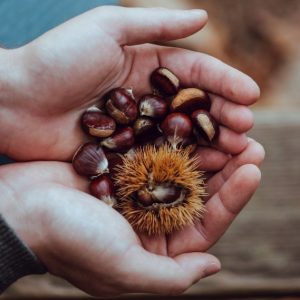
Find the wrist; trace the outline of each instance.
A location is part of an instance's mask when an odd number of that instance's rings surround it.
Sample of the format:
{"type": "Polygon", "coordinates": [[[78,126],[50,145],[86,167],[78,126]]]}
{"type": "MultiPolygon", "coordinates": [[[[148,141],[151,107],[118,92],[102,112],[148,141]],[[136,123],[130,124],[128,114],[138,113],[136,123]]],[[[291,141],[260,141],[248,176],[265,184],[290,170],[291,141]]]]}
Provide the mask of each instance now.
{"type": "Polygon", "coordinates": [[[32,274],[42,274],[46,272],[45,266],[41,265],[36,256],[29,250],[15,234],[7,224],[0,214],[0,251],[1,255],[0,260],[0,293],[6,289],[10,285],[21,277],[32,274]]]}
{"type": "Polygon", "coordinates": [[[18,171],[14,164],[0,167],[0,214],[15,233],[33,252],[39,256],[42,250],[43,241],[42,228],[42,214],[40,205],[30,197],[23,197],[23,193],[26,188],[17,178],[14,182],[14,173],[18,171]]]}

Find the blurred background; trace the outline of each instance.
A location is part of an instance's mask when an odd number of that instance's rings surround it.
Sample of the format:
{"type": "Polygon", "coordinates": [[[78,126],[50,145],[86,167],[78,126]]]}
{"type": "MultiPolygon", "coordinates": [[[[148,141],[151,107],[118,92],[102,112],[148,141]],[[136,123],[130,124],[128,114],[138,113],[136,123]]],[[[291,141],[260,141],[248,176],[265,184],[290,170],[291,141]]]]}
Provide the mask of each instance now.
{"type": "MultiPolygon", "coordinates": [[[[250,135],[262,143],[266,150],[266,159],[262,169],[263,174],[261,186],[250,202],[220,241],[211,251],[220,258],[224,269],[217,275],[204,280],[192,287],[185,296],[196,299],[219,298],[254,298],[263,297],[267,298],[300,299],[300,152],[300,10],[300,0],[174,0],[170,1],[156,0],[148,1],[138,0],[110,1],[88,0],[0,0],[0,43],[8,48],[21,46],[51,28],[78,14],[96,6],[106,4],[130,6],[159,6],[177,8],[205,8],[209,15],[209,23],[202,31],[188,38],[172,42],[171,45],[208,53],[243,71],[253,77],[262,88],[262,96],[258,104],[253,107],[255,118],[255,125],[250,135]]],[[[57,296],[79,297],[85,295],[60,279],[47,275],[45,276],[32,276],[22,279],[7,290],[0,298],[10,297],[57,296]]],[[[7,160],[1,157],[2,163],[7,160]]]]}

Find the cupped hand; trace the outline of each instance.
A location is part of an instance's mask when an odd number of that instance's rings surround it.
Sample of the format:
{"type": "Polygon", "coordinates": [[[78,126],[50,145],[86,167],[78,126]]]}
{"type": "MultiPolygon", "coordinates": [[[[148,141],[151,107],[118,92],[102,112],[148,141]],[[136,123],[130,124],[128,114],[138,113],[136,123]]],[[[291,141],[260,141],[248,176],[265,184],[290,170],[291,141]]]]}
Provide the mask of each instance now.
{"type": "Polygon", "coordinates": [[[182,253],[171,258],[153,253],[144,248],[139,238],[124,218],[116,211],[102,202],[86,193],[89,182],[75,174],[71,165],[66,163],[52,162],[35,162],[33,163],[18,163],[0,167],[0,191],[1,195],[0,212],[22,240],[29,246],[51,273],[64,278],[87,293],[97,296],[117,295],[121,293],[138,292],[144,292],[166,294],[177,294],[182,292],[200,279],[216,272],[221,268],[219,262],[214,256],[201,252],[182,253]]]}
{"type": "Polygon", "coordinates": [[[77,147],[84,139],[80,126],[80,116],[86,108],[96,103],[107,91],[118,86],[133,87],[137,97],[150,91],[149,74],[159,66],[166,66],[176,73],[184,86],[200,87],[219,97],[213,97],[213,113],[222,125],[220,137],[216,147],[226,153],[236,154],[244,150],[248,143],[244,133],[252,127],[252,116],[247,106],[254,103],[259,95],[259,88],[249,77],[213,58],[207,55],[181,49],[164,47],[146,43],[178,39],[190,35],[203,27],[208,19],[206,13],[201,10],[182,11],[157,8],[149,9],[113,7],[100,7],[71,20],[47,33],[25,46],[14,50],[4,50],[0,52],[3,63],[1,67],[6,69],[7,78],[4,87],[6,92],[2,94],[0,115],[1,123],[1,136],[7,143],[2,143],[0,151],[17,160],[69,160],[77,147]],[[233,117],[241,121],[233,127],[229,125],[233,117]]]}
{"type": "Polygon", "coordinates": [[[199,163],[199,169],[206,171],[207,184],[207,191],[208,195],[205,200],[205,211],[202,219],[196,220],[194,225],[187,226],[181,230],[168,235],[164,235],[152,237],[145,235],[140,235],[143,246],[149,251],[153,253],[175,257],[183,253],[198,252],[204,252],[211,248],[220,238],[241,210],[251,198],[260,183],[261,175],[260,171],[258,167],[262,162],[265,154],[264,149],[259,143],[249,138],[247,146],[239,155],[227,155],[218,150],[204,147],[198,149],[196,153],[199,163]]]}

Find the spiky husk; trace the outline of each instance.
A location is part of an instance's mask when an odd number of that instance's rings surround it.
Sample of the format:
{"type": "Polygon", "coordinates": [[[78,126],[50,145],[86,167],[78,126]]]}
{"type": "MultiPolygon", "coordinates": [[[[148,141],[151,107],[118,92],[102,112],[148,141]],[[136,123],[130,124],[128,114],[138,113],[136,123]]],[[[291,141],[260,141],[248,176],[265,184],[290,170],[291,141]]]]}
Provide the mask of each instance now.
{"type": "Polygon", "coordinates": [[[195,159],[191,157],[190,148],[183,148],[175,149],[166,143],[158,149],[152,145],[148,145],[135,151],[135,156],[123,157],[123,165],[119,167],[116,172],[115,179],[117,186],[117,193],[118,201],[117,208],[129,222],[136,231],[146,233],[150,235],[163,234],[167,234],[180,229],[187,225],[193,224],[196,219],[201,217],[204,211],[204,206],[202,198],[205,194],[205,190],[203,178],[203,173],[198,170],[198,166],[195,159]],[[132,196],[138,190],[147,183],[148,177],[151,172],[153,175],[153,182],[158,183],[171,182],[180,186],[184,187],[187,192],[185,199],[180,203],[175,204],[169,207],[160,206],[155,209],[149,209],[140,206],[132,196]]]}

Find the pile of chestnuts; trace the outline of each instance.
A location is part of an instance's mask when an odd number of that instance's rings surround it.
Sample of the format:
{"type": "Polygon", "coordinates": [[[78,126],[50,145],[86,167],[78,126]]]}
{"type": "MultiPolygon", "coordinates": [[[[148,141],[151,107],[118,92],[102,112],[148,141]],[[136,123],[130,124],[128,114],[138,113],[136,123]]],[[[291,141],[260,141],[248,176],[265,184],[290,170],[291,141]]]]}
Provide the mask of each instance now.
{"type": "MultiPolygon", "coordinates": [[[[203,90],[196,88],[182,88],[176,75],[166,68],[161,67],[154,70],[150,76],[150,82],[153,93],[144,95],[137,100],[131,89],[115,88],[105,95],[98,106],[93,106],[83,113],[81,123],[83,130],[89,135],[97,138],[97,142],[89,142],[83,145],[78,149],[73,158],[73,166],[77,173],[91,179],[90,186],[90,193],[94,196],[112,206],[118,206],[114,177],[116,170],[120,170],[124,157],[132,155],[137,148],[151,144],[158,148],[166,144],[175,149],[197,144],[204,145],[209,145],[216,139],[219,133],[219,127],[216,121],[210,114],[211,101],[209,95],[203,90]]],[[[155,202],[162,203],[177,203],[175,198],[184,197],[178,187],[169,182],[163,186],[158,182],[158,188],[151,192],[148,187],[141,189],[135,196],[134,201],[146,207],[155,207],[155,202]]]]}

